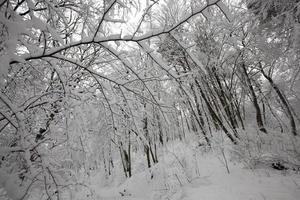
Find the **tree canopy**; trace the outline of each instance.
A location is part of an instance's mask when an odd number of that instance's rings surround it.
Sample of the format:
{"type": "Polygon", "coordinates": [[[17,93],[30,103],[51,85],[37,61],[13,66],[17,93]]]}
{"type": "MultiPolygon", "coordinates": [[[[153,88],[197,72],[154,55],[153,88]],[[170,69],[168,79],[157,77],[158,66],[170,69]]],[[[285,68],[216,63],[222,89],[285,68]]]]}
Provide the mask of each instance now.
{"type": "Polygon", "coordinates": [[[41,0],[0,0],[0,187],[4,189],[6,198],[17,199],[30,199],[33,194],[40,193],[40,199],[68,199],[67,194],[86,187],[83,183],[91,170],[104,170],[107,178],[113,175],[117,165],[121,166],[125,177],[132,177],[132,153],[146,154],[145,162],[149,168],[158,161],[159,148],[171,141],[193,136],[198,144],[210,146],[219,134],[236,146],[245,140],[241,133],[254,125],[259,136],[279,131],[291,138],[298,138],[299,130],[300,99],[299,57],[300,43],[299,36],[300,2],[296,0],[247,0],[243,1],[207,0],[194,1],[156,0],[41,0]],[[115,160],[120,157],[122,162],[118,164],[115,160]]]}

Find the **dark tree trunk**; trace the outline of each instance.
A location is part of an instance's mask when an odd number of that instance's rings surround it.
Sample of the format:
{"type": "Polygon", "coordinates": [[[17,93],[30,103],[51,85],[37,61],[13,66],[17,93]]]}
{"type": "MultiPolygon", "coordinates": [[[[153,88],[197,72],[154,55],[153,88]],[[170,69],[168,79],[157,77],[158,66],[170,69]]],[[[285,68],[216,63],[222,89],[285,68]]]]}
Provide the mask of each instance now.
{"type": "Polygon", "coordinates": [[[241,67],[248,86],[254,107],[256,111],[256,119],[258,127],[261,132],[267,133],[267,130],[265,129],[263,121],[261,112],[255,92],[250,79],[249,75],[248,75],[246,67],[244,63],[242,63],[241,67]]]}
{"type": "Polygon", "coordinates": [[[212,72],[218,86],[218,88],[215,87],[215,89],[218,95],[219,101],[220,99],[221,105],[222,105],[227,116],[230,122],[230,124],[234,130],[235,132],[237,127],[238,129],[238,125],[235,116],[232,112],[230,105],[228,102],[226,92],[225,92],[220,79],[216,71],[214,71],[212,72]]]}
{"type": "Polygon", "coordinates": [[[288,101],[285,96],[280,90],[274,82],[271,77],[267,75],[264,71],[260,65],[261,71],[261,72],[266,79],[268,80],[270,84],[277,94],[285,110],[290,121],[290,125],[292,134],[295,136],[297,135],[297,130],[295,121],[291,110],[289,105],[288,101]]]}
{"type": "MultiPolygon", "coordinates": [[[[210,140],[207,135],[206,130],[204,128],[204,123],[203,116],[201,111],[200,104],[197,97],[196,92],[193,85],[191,85],[191,89],[193,93],[195,104],[196,104],[197,116],[196,115],[193,109],[193,114],[194,114],[197,122],[200,128],[205,139],[207,144],[210,146],[211,146],[210,140]]],[[[192,107],[192,106],[190,102],[190,107],[192,107]]],[[[194,108],[190,108],[192,109],[194,108]]]]}
{"type": "Polygon", "coordinates": [[[221,120],[213,109],[210,103],[206,97],[206,96],[203,91],[198,81],[196,79],[195,82],[199,91],[201,95],[201,96],[206,104],[209,111],[209,112],[214,120],[216,120],[216,121],[218,124],[222,129],[226,135],[231,141],[232,142],[235,144],[237,144],[237,140],[231,135],[221,120]]]}

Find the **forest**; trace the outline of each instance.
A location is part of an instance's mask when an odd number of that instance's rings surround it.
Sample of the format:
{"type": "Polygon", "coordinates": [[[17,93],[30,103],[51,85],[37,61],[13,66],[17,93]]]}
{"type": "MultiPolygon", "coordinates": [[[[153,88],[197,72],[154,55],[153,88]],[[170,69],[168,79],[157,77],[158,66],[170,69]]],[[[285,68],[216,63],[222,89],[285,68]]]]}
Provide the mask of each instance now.
{"type": "Polygon", "coordinates": [[[299,200],[300,194],[300,0],[0,0],[0,199],[7,200],[219,200],[299,200]]]}

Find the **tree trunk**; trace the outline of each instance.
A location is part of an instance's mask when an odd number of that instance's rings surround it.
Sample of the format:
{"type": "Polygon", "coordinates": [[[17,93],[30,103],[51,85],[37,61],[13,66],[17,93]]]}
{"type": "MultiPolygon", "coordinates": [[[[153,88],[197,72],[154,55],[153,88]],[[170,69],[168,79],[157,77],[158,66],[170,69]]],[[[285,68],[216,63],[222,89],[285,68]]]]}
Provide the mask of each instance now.
{"type": "Polygon", "coordinates": [[[246,69],[245,63],[242,63],[241,67],[248,86],[254,107],[256,111],[256,119],[258,127],[261,132],[267,133],[267,131],[264,126],[264,125],[260,108],[258,102],[257,97],[256,95],[253,87],[249,76],[246,69]]]}
{"type": "Polygon", "coordinates": [[[261,72],[263,75],[269,82],[272,87],[275,91],[279,97],[279,99],[280,99],[290,121],[291,131],[294,136],[298,135],[297,134],[297,130],[295,121],[291,110],[289,105],[288,101],[285,96],[280,90],[274,82],[271,77],[267,75],[264,71],[260,65],[261,71],[261,72]]]}
{"type": "Polygon", "coordinates": [[[197,88],[198,88],[201,95],[208,108],[209,112],[214,120],[216,120],[216,121],[218,124],[222,129],[227,136],[231,141],[232,142],[235,144],[237,144],[237,140],[232,136],[224,125],[220,118],[217,115],[213,109],[211,105],[207,99],[203,91],[202,90],[200,85],[198,81],[196,79],[195,82],[197,86],[197,88]]]}
{"type": "Polygon", "coordinates": [[[210,146],[211,146],[211,144],[210,140],[207,135],[206,130],[204,128],[204,122],[203,117],[201,111],[199,102],[197,98],[196,92],[192,84],[191,85],[191,89],[193,93],[195,103],[196,105],[196,109],[198,114],[196,117],[196,114],[192,107],[191,103],[189,101],[191,109],[193,110],[192,112],[195,116],[197,122],[200,128],[205,139],[207,144],[210,146]]]}

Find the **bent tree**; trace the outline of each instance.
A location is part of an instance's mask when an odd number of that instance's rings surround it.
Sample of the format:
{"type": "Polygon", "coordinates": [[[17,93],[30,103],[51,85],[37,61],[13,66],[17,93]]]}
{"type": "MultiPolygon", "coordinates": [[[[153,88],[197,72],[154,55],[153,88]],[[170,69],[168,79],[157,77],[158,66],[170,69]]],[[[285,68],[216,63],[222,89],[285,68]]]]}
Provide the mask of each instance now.
{"type": "MultiPolygon", "coordinates": [[[[280,7],[264,6],[264,2],[250,4],[247,0],[248,10],[241,10],[221,0],[185,1],[163,0],[151,1],[129,0],[101,0],[97,1],[69,0],[40,1],[32,0],[0,0],[0,157],[0,190],[3,186],[7,191],[6,195],[12,199],[29,199],[33,193],[38,194],[40,199],[72,199],[76,191],[83,189],[88,193],[80,199],[93,199],[93,191],[85,183],[93,170],[103,170],[107,179],[113,178],[119,166],[127,179],[134,174],[133,164],[135,155],[139,153],[144,156],[145,166],[150,167],[157,163],[160,147],[170,141],[184,140],[187,135],[192,134],[197,137],[198,144],[211,146],[215,137],[222,133],[232,143],[237,144],[242,140],[238,132],[252,122],[251,108],[256,110],[257,128],[263,132],[272,128],[273,120],[278,120],[283,112],[287,114],[293,134],[297,136],[297,116],[293,106],[297,101],[297,95],[292,88],[284,94],[279,84],[286,86],[293,82],[299,84],[299,76],[291,76],[297,73],[299,60],[297,44],[292,48],[288,45],[293,35],[288,27],[297,28],[290,23],[296,19],[294,8],[298,8],[297,1],[294,7],[280,7]],[[289,12],[294,17],[281,19],[286,26],[283,31],[278,26],[271,28],[273,17],[262,18],[264,12],[279,18],[289,12]],[[283,48],[277,48],[280,53],[267,51],[259,45],[262,40],[273,45],[282,44],[283,48]],[[276,94],[263,86],[262,76],[270,83],[276,94]],[[281,104],[265,96],[266,92],[279,97],[281,104]],[[285,74],[292,78],[286,81],[279,80],[285,74]],[[269,110],[260,110],[266,104],[269,110]],[[9,180],[10,186],[1,180],[9,180]],[[263,114],[272,116],[264,119],[263,114]],[[277,65],[270,65],[276,61],[277,65]],[[262,63],[259,68],[257,63],[262,63]]],[[[283,120],[282,127],[286,127],[283,120]]]]}

